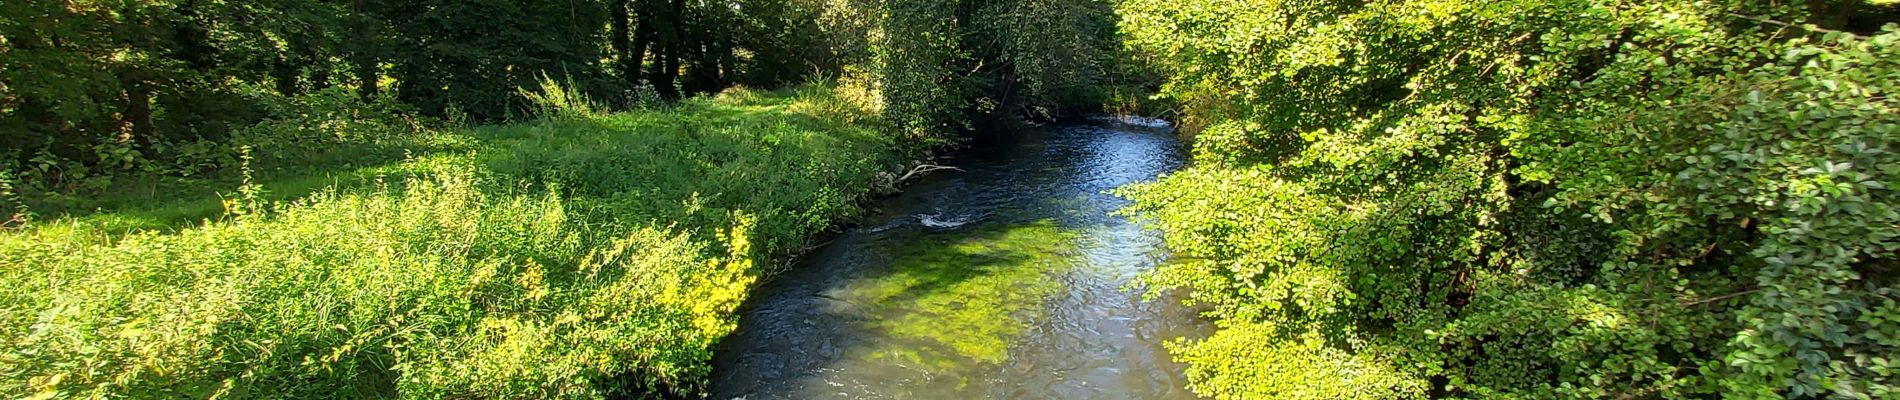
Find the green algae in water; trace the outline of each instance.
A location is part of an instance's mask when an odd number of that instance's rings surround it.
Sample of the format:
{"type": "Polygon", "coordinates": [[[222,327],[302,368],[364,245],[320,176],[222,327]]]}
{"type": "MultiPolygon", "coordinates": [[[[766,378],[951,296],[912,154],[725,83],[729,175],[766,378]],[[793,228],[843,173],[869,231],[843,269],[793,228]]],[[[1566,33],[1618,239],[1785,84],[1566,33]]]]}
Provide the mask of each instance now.
{"type": "Polygon", "coordinates": [[[871,326],[894,339],[868,352],[869,359],[909,364],[937,372],[955,372],[962,366],[999,364],[1008,359],[1007,348],[1026,334],[1030,323],[1041,317],[1044,299],[1059,293],[1065,287],[1059,277],[1076,267],[1076,234],[1058,227],[1052,219],[1023,224],[981,227],[973,230],[929,235],[891,250],[891,273],[851,284],[841,297],[867,307],[877,318],[871,326]]]}

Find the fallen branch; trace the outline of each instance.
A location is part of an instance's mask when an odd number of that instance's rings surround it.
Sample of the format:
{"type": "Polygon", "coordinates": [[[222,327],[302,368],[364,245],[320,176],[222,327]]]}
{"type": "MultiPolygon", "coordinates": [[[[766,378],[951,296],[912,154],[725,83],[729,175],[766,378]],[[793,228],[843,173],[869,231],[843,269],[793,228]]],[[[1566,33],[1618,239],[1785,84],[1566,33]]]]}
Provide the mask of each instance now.
{"type": "Polygon", "coordinates": [[[837,239],[833,239],[824,242],[808,246],[804,248],[796,253],[807,254],[821,247],[823,247],[835,242],[837,239]]]}
{"type": "Polygon", "coordinates": [[[900,183],[920,174],[944,170],[954,170],[960,172],[965,172],[961,169],[956,167],[952,167],[937,165],[926,164],[919,165],[900,177],[893,181],[893,183],[900,183]]]}

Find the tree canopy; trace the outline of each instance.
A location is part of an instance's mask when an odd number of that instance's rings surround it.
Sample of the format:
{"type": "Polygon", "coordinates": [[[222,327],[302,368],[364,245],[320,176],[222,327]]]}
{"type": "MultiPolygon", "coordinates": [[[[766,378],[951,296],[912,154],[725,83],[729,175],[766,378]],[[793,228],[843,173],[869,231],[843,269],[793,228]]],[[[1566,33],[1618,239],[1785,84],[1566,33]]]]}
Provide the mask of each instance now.
{"type": "Polygon", "coordinates": [[[1900,35],[1894,7],[1854,2],[1513,0],[1251,2],[1133,0],[1119,5],[1130,46],[1153,57],[1171,78],[1162,92],[1185,106],[1196,138],[1194,169],[1125,192],[1139,201],[1132,211],[1155,219],[1183,260],[1146,278],[1160,288],[1190,288],[1223,327],[1212,339],[1177,343],[1199,393],[1221,398],[1782,398],[1890,398],[1900,394],[1892,357],[1900,343],[1895,263],[1900,237],[1899,165],[1900,105],[1891,96],[1900,73],[1900,35]]]}
{"type": "Polygon", "coordinates": [[[230,164],[234,131],[274,115],[267,102],[330,90],[349,91],[368,99],[386,95],[424,115],[482,122],[529,117],[531,104],[520,89],[536,90],[547,77],[620,110],[649,101],[716,92],[730,86],[778,87],[814,79],[859,74],[889,88],[889,113],[941,138],[988,114],[1049,118],[1092,107],[1098,84],[1116,68],[1106,62],[1116,51],[1112,7],[1097,0],[996,0],[955,2],[771,0],[591,0],[513,1],[271,0],[251,3],[216,0],[148,0],[109,2],[83,0],[13,2],[0,7],[0,138],[9,143],[0,158],[35,181],[62,188],[105,185],[98,177],[132,169],[189,175],[230,164]]]}
{"type": "MultiPolygon", "coordinates": [[[[1154,222],[1178,258],[1142,278],[1153,292],[1186,288],[1221,328],[1211,337],[1173,343],[1197,393],[1218,398],[1900,398],[1900,271],[1900,102],[1900,5],[1890,0],[1254,0],[29,0],[0,2],[0,200],[10,214],[0,228],[17,228],[31,211],[19,198],[87,197],[127,177],[241,176],[249,199],[251,150],[283,156],[379,134],[428,143],[432,125],[534,121],[617,147],[595,149],[555,139],[488,151],[535,151],[500,187],[462,188],[515,200],[471,205],[505,230],[517,215],[565,217],[567,203],[617,224],[644,214],[612,207],[655,200],[630,175],[726,165],[695,151],[743,151],[760,158],[745,171],[771,171],[794,160],[813,163],[786,183],[819,200],[767,199],[773,211],[823,200],[827,214],[795,224],[772,212],[760,221],[761,248],[791,249],[868,195],[866,188],[834,189],[825,165],[959,141],[1015,122],[1165,106],[1193,146],[1193,167],[1119,192],[1135,200],[1126,213],[1154,222]],[[780,154],[780,140],[711,126],[729,122],[813,139],[841,131],[863,137],[838,159],[780,154]],[[779,98],[736,89],[720,101],[693,98],[737,87],[806,88],[779,98]],[[797,108],[836,126],[795,127],[771,114],[797,108]],[[590,136],[615,124],[676,135],[662,138],[590,136]],[[532,200],[518,185],[606,201],[532,200]],[[624,160],[648,147],[674,151],[639,164],[624,160]],[[618,117],[595,112],[647,109],[618,117]]],[[[733,260],[664,277],[717,291],[716,307],[677,298],[697,331],[677,327],[606,338],[622,348],[651,349],[637,335],[687,334],[660,363],[603,357],[617,347],[579,345],[561,367],[499,363],[494,376],[461,375],[438,356],[429,382],[376,381],[378,394],[596,397],[626,392],[686,394],[706,377],[703,362],[753,278],[752,258],[708,249],[751,246],[744,237],[674,239],[669,227],[634,241],[672,244],[673,261],[733,260]],[[587,377],[552,384],[534,376],[587,377]]],[[[254,345],[250,334],[200,347],[199,370],[142,382],[144,367],[75,344],[34,354],[31,385],[111,397],[134,386],[209,388],[245,381],[247,393],[324,389],[340,376],[395,376],[385,359],[350,359],[318,374],[292,358],[337,351],[353,341],[290,349],[271,365],[312,377],[240,377],[224,346],[254,345]],[[107,365],[81,389],[43,372],[78,364],[107,365]]],[[[321,235],[282,222],[210,225],[196,236],[149,233],[121,247],[109,240],[61,242],[93,253],[47,251],[54,241],[0,241],[44,268],[105,265],[146,272],[145,251],[199,255],[194,248],[257,252],[236,240],[279,233],[350,249],[387,249],[321,235]]],[[[328,195],[369,205],[303,205],[286,215],[348,216],[359,210],[410,210],[397,198],[431,196],[427,184],[412,194],[328,195]]],[[[117,303],[102,300],[67,316],[117,330],[117,303]]],[[[703,201],[693,176],[668,174],[675,190],[660,209],[703,201]]],[[[584,266],[594,254],[552,239],[529,246],[584,266]]],[[[360,220],[366,236],[402,243],[453,243],[450,237],[407,238],[360,220]]],[[[590,244],[609,244],[608,225],[580,224],[590,244]]],[[[721,231],[754,229],[743,218],[694,224],[721,231]]],[[[877,178],[881,165],[852,164],[852,184],[877,178]]],[[[518,287],[547,289],[537,269],[522,267],[518,287]]],[[[461,227],[456,219],[412,216],[419,226],[461,227]]],[[[129,279],[98,298],[143,294],[129,279]]],[[[397,317],[378,314],[351,321],[372,327],[397,317]]],[[[264,278],[244,293],[274,296],[264,278]]],[[[451,253],[444,270],[471,272],[451,253]]],[[[207,260],[236,272],[250,264],[207,260]]],[[[497,251],[494,266],[521,261],[497,251]]],[[[577,314],[614,308],[580,303],[577,314]]]]}

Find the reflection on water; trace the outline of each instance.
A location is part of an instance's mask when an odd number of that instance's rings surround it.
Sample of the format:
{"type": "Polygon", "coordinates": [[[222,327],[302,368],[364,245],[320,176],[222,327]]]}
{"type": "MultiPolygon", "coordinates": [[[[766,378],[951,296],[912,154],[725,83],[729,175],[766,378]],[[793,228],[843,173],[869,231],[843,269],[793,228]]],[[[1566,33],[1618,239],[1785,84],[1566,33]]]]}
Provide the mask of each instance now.
{"type": "Polygon", "coordinates": [[[1179,365],[1170,361],[1162,344],[1175,338],[1205,335],[1210,326],[1172,299],[1142,303],[1140,293],[1120,289],[1166,256],[1157,235],[1107,213],[1127,204],[1104,191],[1130,183],[1149,180],[1181,166],[1183,155],[1165,126],[1147,121],[1099,120],[1035,133],[1015,144],[975,151],[955,164],[966,172],[941,172],[886,203],[887,209],[756,292],[742,316],[740,330],[723,342],[715,361],[714,394],[717,399],[1118,398],[1189,398],[1179,365]]]}

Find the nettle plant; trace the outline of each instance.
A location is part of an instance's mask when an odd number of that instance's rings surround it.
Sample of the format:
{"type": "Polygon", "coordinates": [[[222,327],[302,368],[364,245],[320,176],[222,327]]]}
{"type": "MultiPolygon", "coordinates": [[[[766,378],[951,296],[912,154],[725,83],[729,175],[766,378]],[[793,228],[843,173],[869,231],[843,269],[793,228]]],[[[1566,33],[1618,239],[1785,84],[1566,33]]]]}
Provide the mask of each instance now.
{"type": "Polygon", "coordinates": [[[1900,74],[1900,27],[1853,33],[1808,24],[1814,5],[1748,1],[1596,1],[1592,0],[1231,2],[1134,0],[1119,5],[1130,49],[1152,56],[1171,77],[1163,93],[1189,108],[1188,126],[1205,126],[1195,136],[1196,167],[1154,183],[1124,190],[1138,202],[1130,211],[1153,220],[1184,260],[1147,276],[1154,288],[1191,288],[1223,326],[1211,339],[1176,343],[1198,393],[1225,398],[1445,397],[1600,398],[1892,398],[1900,382],[1891,367],[1900,332],[1896,319],[1895,256],[1900,247],[1899,157],[1893,154],[1900,121],[1891,93],[1900,74]]]}

